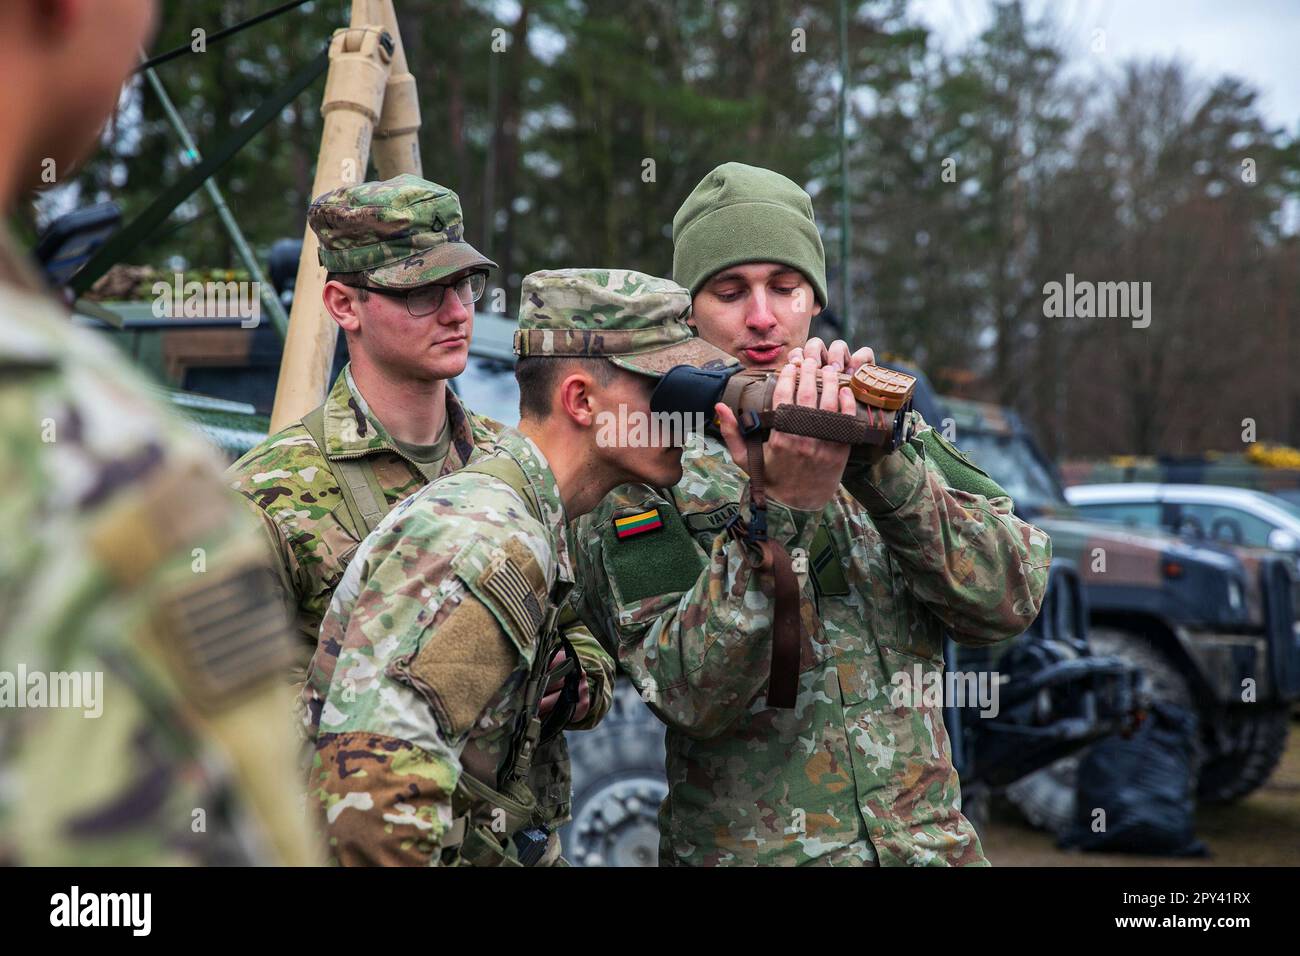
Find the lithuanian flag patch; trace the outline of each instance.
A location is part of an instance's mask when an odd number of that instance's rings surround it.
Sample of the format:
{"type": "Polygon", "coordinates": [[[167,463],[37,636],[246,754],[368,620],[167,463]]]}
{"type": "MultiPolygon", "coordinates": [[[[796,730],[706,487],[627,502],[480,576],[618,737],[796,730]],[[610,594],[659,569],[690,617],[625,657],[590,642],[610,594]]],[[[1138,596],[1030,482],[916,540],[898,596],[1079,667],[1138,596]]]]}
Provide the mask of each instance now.
{"type": "Polygon", "coordinates": [[[657,507],[640,513],[614,519],[614,526],[617,538],[621,540],[658,529],[664,526],[657,507]]]}

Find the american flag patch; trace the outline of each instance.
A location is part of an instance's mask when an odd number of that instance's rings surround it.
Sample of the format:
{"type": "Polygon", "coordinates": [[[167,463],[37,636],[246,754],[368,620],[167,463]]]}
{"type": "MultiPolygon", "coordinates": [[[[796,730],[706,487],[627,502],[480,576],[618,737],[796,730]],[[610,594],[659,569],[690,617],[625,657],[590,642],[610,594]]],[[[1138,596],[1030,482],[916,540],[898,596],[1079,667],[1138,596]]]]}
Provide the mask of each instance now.
{"type": "Polygon", "coordinates": [[[621,540],[664,527],[658,508],[654,508],[634,515],[614,519],[614,526],[617,538],[621,540]]]}
{"type": "Polygon", "coordinates": [[[507,559],[499,562],[480,582],[481,588],[498,601],[498,607],[516,624],[516,635],[527,645],[531,644],[544,617],[544,613],[527,577],[514,560],[507,559]]]}
{"type": "Polygon", "coordinates": [[[211,580],[169,595],[159,608],[172,641],[168,647],[176,657],[187,687],[188,699],[203,708],[216,707],[278,673],[292,660],[292,650],[286,640],[280,606],[269,570],[253,564],[223,576],[207,575],[211,580]]]}

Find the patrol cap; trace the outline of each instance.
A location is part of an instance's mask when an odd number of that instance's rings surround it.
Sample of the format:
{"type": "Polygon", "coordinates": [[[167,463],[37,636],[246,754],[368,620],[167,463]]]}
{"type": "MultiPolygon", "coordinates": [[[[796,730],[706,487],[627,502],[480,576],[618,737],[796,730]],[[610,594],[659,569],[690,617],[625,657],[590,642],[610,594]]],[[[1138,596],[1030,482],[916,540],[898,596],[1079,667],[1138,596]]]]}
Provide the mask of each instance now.
{"type": "Polygon", "coordinates": [[[330,273],[366,273],[369,281],[378,286],[403,290],[424,285],[469,268],[493,269],[497,266],[464,240],[462,209],[456,192],[409,173],[384,181],[374,181],[338,188],[317,198],[309,208],[307,221],[319,240],[319,261],[330,273]]]}
{"type": "Polygon", "coordinates": [[[579,357],[604,357],[624,369],[657,378],[678,364],[719,370],[737,363],[733,357],[697,336],[687,321],[691,308],[690,292],[672,281],[629,270],[581,268],[533,272],[522,281],[519,327],[514,334],[514,351],[517,356],[579,357]]]}

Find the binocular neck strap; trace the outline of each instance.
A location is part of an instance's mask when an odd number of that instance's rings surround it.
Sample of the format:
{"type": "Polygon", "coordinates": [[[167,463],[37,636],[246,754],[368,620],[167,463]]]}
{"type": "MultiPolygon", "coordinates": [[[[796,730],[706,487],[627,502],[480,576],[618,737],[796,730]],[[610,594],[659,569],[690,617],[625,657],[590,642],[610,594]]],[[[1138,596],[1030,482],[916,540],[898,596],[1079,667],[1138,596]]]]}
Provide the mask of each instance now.
{"type": "Polygon", "coordinates": [[[756,428],[746,436],[747,463],[750,480],[751,509],[754,519],[753,526],[749,529],[747,554],[753,567],[770,566],[773,577],[774,599],[771,659],[767,703],[769,707],[789,709],[794,707],[798,693],[798,680],[802,639],[800,628],[800,593],[799,580],[793,569],[790,555],[781,543],[766,537],[766,498],[763,444],[756,428]]]}

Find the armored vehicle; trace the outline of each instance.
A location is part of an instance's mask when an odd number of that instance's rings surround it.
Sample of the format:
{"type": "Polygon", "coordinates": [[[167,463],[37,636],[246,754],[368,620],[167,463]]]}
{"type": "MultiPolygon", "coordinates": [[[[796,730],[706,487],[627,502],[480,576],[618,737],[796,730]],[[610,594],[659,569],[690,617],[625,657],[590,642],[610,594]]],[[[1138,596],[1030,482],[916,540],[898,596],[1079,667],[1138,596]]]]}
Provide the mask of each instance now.
{"type": "MultiPolygon", "coordinates": [[[[1300,696],[1300,647],[1296,626],[1296,583],[1289,560],[1266,551],[1187,542],[1162,532],[1085,519],[1066,501],[1059,479],[1018,414],[989,404],[946,398],[940,425],[957,445],[1010,492],[1021,515],[1051,534],[1055,561],[1077,568],[1089,626],[1088,639],[1095,652],[1125,659],[1143,671],[1148,695],[1194,709],[1200,717],[1198,797],[1205,802],[1236,800],[1262,785],[1280,759],[1289,729],[1288,706],[1300,696]]],[[[1033,822],[1059,831],[1073,819],[1075,759],[1071,758],[1023,780],[1007,792],[1033,822]]]]}

